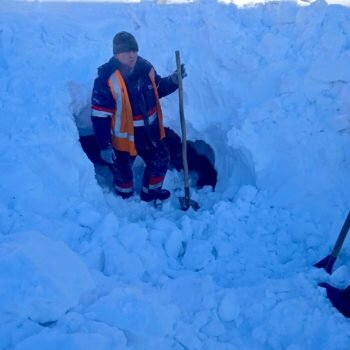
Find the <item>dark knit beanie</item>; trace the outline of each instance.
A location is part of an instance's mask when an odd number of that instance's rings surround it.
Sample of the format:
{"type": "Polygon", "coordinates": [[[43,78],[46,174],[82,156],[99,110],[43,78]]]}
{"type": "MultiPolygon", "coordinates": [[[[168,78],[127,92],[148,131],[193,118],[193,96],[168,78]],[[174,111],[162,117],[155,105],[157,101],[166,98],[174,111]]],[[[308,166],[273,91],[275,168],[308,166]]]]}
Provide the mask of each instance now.
{"type": "Polygon", "coordinates": [[[123,31],[116,34],[113,39],[113,54],[116,54],[124,52],[134,51],[138,51],[138,45],[136,40],[134,36],[131,34],[127,32],[123,31]]]}

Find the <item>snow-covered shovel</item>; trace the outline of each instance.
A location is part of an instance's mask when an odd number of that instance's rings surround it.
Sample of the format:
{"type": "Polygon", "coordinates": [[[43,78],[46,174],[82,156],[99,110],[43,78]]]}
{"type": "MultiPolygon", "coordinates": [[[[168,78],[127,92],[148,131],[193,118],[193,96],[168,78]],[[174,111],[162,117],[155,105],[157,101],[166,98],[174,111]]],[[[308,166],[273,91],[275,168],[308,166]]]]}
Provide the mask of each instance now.
{"type": "Polygon", "coordinates": [[[187,155],[186,129],[185,122],[183,100],[183,87],[181,71],[181,67],[180,52],[176,51],[175,53],[176,57],[176,64],[177,66],[179,99],[179,104],[180,118],[182,137],[182,156],[183,160],[184,182],[184,187],[185,197],[179,197],[180,206],[182,210],[187,211],[190,207],[195,210],[199,210],[199,204],[195,201],[190,198],[189,181],[187,155]]]}
{"type": "Polygon", "coordinates": [[[346,237],[350,227],[350,212],[349,212],[341,230],[338,237],[334,247],[330,255],[327,256],[314,265],[315,267],[320,268],[324,268],[327,273],[331,274],[332,272],[333,267],[337,257],[338,256],[346,237]]]}

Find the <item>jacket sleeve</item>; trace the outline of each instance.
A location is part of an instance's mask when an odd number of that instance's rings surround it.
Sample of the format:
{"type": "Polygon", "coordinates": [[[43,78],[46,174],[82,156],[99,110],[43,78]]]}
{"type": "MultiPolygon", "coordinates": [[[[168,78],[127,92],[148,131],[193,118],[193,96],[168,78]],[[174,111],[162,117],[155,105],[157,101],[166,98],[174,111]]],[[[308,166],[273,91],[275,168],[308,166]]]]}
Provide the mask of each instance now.
{"type": "Polygon", "coordinates": [[[100,150],[101,150],[111,147],[111,119],[115,109],[115,103],[114,99],[107,82],[107,79],[103,79],[99,77],[95,80],[92,95],[92,116],[91,116],[93,127],[95,133],[98,146],[100,150]]]}
{"type": "Polygon", "coordinates": [[[157,86],[159,97],[160,98],[164,97],[172,93],[177,90],[178,86],[178,84],[174,83],[171,78],[171,76],[168,76],[163,78],[157,74],[156,70],[155,73],[155,81],[157,86]]]}

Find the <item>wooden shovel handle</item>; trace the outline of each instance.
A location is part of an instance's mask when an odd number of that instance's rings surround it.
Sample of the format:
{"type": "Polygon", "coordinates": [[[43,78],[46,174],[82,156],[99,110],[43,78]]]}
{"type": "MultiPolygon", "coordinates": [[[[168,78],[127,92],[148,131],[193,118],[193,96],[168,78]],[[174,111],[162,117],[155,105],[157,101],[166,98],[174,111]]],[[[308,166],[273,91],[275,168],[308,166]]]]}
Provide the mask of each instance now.
{"type": "Polygon", "coordinates": [[[189,176],[188,172],[187,149],[187,141],[185,119],[184,113],[183,94],[183,85],[181,72],[181,68],[180,51],[175,51],[176,60],[178,79],[179,102],[180,120],[182,136],[182,154],[183,162],[184,176],[185,196],[186,200],[189,200],[189,176]]]}

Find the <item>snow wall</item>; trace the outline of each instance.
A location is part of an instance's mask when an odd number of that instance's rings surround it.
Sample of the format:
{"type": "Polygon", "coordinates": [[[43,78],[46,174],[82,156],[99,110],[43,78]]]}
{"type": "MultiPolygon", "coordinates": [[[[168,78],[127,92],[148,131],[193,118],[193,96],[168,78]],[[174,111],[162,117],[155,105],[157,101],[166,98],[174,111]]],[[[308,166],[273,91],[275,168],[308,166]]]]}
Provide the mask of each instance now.
{"type": "MultiPolygon", "coordinates": [[[[161,5],[149,2],[107,5],[88,4],[2,3],[0,29],[0,102],[2,118],[0,132],[0,219],[5,262],[21,260],[17,274],[23,276],[23,287],[32,283],[26,279],[34,270],[39,281],[50,278],[33,267],[40,259],[31,255],[31,246],[19,239],[20,235],[30,235],[49,252],[63,249],[54,240],[63,242],[78,255],[68,258],[78,275],[89,274],[75,259],[82,259],[92,271],[101,271],[108,276],[116,275],[125,282],[156,280],[163,268],[136,257],[143,253],[140,240],[131,243],[122,234],[122,228],[135,229],[143,237],[147,237],[147,215],[160,220],[152,233],[159,236],[170,223],[167,218],[151,213],[144,204],[117,202],[97,185],[93,167],[81,150],[72,112],[87,103],[97,67],[110,58],[112,36],[120,30],[130,31],[137,37],[141,55],[149,59],[163,76],[175,70],[174,50],[179,49],[189,72],[184,84],[186,118],[189,139],[204,139],[214,148],[219,176],[216,194],[200,191],[192,194],[201,201],[203,217],[182,217],[174,200],[165,212],[174,212],[184,235],[190,235],[192,225],[200,228],[215,217],[216,230],[230,234],[230,223],[244,230],[244,223],[250,221],[248,235],[256,235],[253,239],[274,235],[274,245],[290,246],[297,261],[291,269],[279,268],[274,277],[299,269],[304,269],[328,250],[349,207],[349,129],[350,31],[349,10],[341,6],[329,6],[321,0],[302,8],[291,2],[255,6],[243,8],[211,2],[176,5],[161,5]],[[72,98],[72,84],[78,87],[79,95],[72,98]],[[20,260],[12,248],[22,246],[20,260]],[[119,235],[124,243],[124,249],[114,238],[119,235]],[[256,204],[260,214],[250,208],[256,204]],[[145,275],[145,263],[149,268],[145,275]],[[232,217],[227,214],[232,209],[232,217]]],[[[54,321],[77,303],[78,298],[95,287],[90,277],[84,277],[84,283],[69,278],[70,288],[66,295],[54,288],[61,283],[60,271],[56,271],[48,293],[55,294],[46,304],[55,303],[57,308],[36,310],[37,301],[29,300],[16,317],[29,317],[42,324],[54,321]]],[[[188,269],[200,270],[211,261],[193,260],[182,251],[184,244],[174,238],[166,246],[171,268],[182,253],[181,261],[188,269]]],[[[3,319],[7,331],[4,346],[38,332],[36,324],[27,325],[24,333],[16,334],[17,321],[3,319]]],[[[177,94],[162,100],[166,124],[179,131],[177,94]]],[[[202,241],[199,246],[187,244],[193,251],[193,256],[204,256],[197,251],[217,253],[202,241]]],[[[251,271],[258,261],[256,256],[250,263],[247,257],[235,273],[251,271]]],[[[106,349],[105,339],[92,335],[86,342],[93,341],[97,348],[106,349]]],[[[274,257],[277,263],[290,261],[291,256],[281,253],[274,257]]],[[[5,286],[12,291],[11,276],[2,275],[5,286]]],[[[240,282],[248,286],[254,278],[248,273],[240,282]]],[[[259,279],[272,275],[268,267],[263,267],[259,279]]],[[[219,273],[216,281],[229,288],[230,284],[219,273]]],[[[58,335],[44,340],[70,343],[58,335]]],[[[168,187],[180,180],[171,172],[168,187]]],[[[124,340],[115,335],[114,344],[122,344],[124,340]]],[[[153,305],[147,316],[160,311],[153,305]]],[[[349,257],[349,250],[345,249],[343,264],[349,257]]],[[[112,294],[112,302],[125,296],[112,294]]],[[[85,306],[95,299],[86,295],[85,306]]],[[[115,320],[117,327],[131,327],[115,320]]],[[[19,348],[27,350],[33,341],[19,348]]],[[[346,270],[343,275],[344,282],[349,274],[346,270]]],[[[286,339],[278,333],[276,339],[286,339]]],[[[141,327],[140,333],[150,331],[141,327]]],[[[6,304],[1,310],[7,312],[6,304]]]]}

